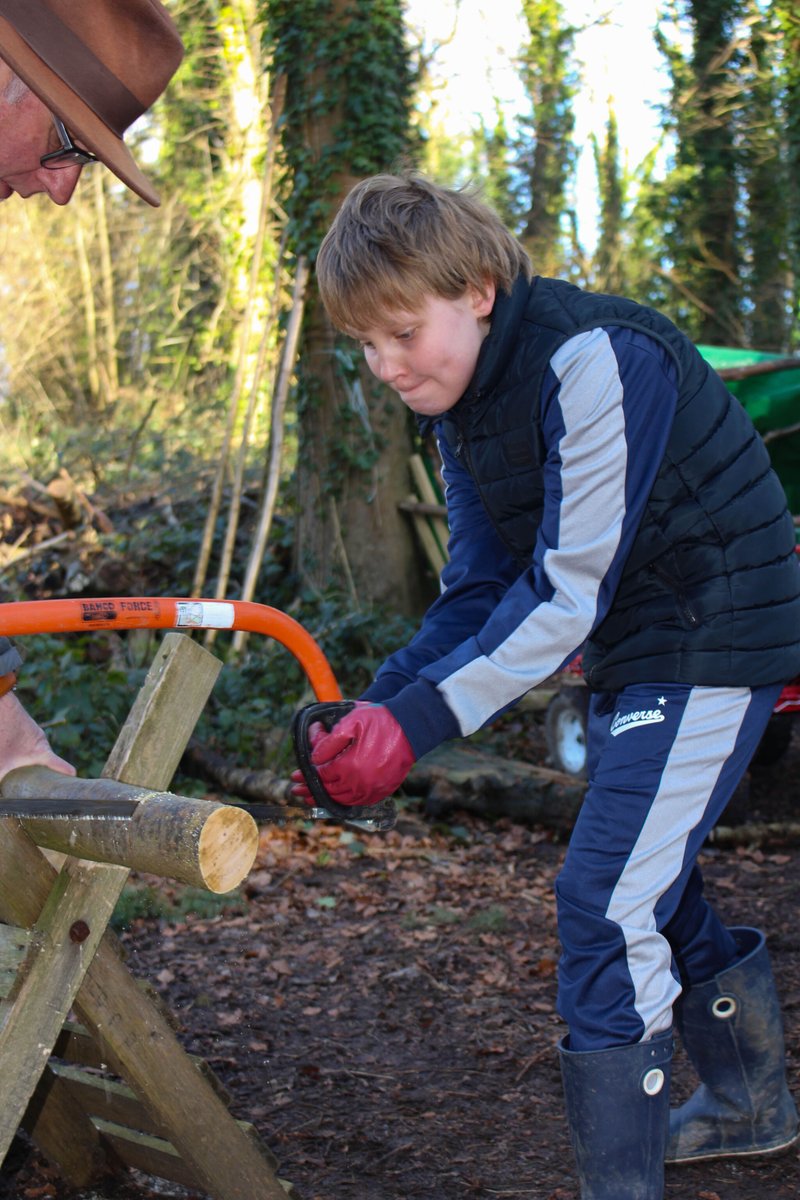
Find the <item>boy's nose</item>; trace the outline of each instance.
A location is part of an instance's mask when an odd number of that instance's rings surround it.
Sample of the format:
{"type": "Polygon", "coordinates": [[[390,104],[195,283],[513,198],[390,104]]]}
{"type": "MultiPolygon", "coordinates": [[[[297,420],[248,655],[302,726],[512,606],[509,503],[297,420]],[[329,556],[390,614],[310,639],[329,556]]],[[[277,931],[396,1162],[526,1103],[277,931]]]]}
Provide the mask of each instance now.
{"type": "Polygon", "coordinates": [[[378,356],[376,375],[385,383],[390,384],[397,377],[401,369],[401,365],[398,357],[391,354],[383,353],[378,356]]]}

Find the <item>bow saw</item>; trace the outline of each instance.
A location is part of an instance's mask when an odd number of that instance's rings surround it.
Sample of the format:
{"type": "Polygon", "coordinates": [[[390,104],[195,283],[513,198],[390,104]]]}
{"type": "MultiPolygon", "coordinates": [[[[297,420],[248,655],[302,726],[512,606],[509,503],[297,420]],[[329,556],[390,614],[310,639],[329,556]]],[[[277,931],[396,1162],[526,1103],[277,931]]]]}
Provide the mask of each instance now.
{"type": "MultiPolygon", "coordinates": [[[[256,818],[278,820],[293,816],[344,821],[371,831],[390,829],[395,823],[396,810],[390,797],[371,807],[341,806],[329,796],[311,760],[310,729],[318,721],[329,730],[354,704],[343,699],[335,676],[320,646],[298,621],[276,608],[251,602],[170,597],[115,597],[92,599],[77,598],[4,603],[0,608],[0,633],[9,637],[43,633],[90,632],[98,630],[168,629],[185,631],[224,630],[258,633],[271,637],[291,652],[304,671],[318,702],[296,712],[291,728],[297,761],[317,807],[239,804],[256,818]]],[[[128,819],[134,814],[136,805],[124,800],[117,803],[117,811],[106,802],[102,811],[95,805],[66,804],[62,801],[0,801],[0,815],[82,818],[113,817],[128,819]]]]}

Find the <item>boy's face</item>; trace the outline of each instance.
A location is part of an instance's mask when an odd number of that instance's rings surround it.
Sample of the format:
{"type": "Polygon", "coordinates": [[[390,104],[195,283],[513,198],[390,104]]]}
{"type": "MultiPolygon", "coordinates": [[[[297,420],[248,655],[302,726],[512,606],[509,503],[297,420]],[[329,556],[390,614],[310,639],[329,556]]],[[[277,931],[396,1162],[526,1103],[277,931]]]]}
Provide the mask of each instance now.
{"type": "Polygon", "coordinates": [[[369,329],[351,331],[363,346],[366,361],[372,373],[394,390],[411,410],[425,416],[438,416],[453,407],[463,394],[473,374],[482,342],[489,330],[488,318],[494,305],[495,289],[494,284],[487,284],[485,292],[481,293],[471,287],[460,297],[453,300],[430,295],[415,312],[402,311],[389,314],[369,329]]]}

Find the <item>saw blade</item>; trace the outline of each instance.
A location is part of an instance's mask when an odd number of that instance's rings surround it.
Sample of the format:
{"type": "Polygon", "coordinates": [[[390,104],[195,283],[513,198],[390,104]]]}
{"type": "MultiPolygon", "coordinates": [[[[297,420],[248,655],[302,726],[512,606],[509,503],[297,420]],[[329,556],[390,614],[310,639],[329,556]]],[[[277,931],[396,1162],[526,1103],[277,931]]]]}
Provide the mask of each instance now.
{"type": "Polygon", "coordinates": [[[61,799],[27,798],[25,799],[0,799],[0,817],[15,817],[20,819],[73,820],[92,820],[103,819],[128,820],[136,812],[139,801],[121,799],[86,801],[73,801],[61,799]]]}
{"type": "MultiPolygon", "coordinates": [[[[135,815],[140,803],[136,800],[116,799],[85,801],[75,801],[44,798],[6,799],[0,798],[0,819],[12,817],[25,820],[128,820],[135,815]]],[[[292,820],[332,820],[342,823],[340,818],[335,817],[323,808],[274,804],[232,802],[225,805],[246,810],[256,822],[286,822],[292,820]]],[[[376,832],[386,828],[379,820],[354,819],[346,822],[367,832],[376,832]]]]}

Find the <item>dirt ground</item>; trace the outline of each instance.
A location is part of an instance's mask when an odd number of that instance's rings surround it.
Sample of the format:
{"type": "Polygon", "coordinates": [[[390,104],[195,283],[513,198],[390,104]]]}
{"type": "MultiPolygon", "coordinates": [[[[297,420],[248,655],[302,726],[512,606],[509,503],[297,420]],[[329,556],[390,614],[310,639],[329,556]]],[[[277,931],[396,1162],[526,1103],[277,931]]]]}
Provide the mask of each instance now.
{"type": "MultiPolygon", "coordinates": [[[[578,1200],[563,1110],[555,1046],[564,1029],[555,1011],[557,946],[553,883],[566,847],[545,830],[457,815],[446,825],[434,825],[416,802],[408,802],[394,831],[373,837],[331,826],[265,827],[258,865],[246,884],[246,903],[212,918],[191,917],[176,925],[155,919],[137,920],[124,935],[132,971],[153,983],[180,1020],[185,1045],[208,1060],[233,1094],[235,1116],[252,1120],[303,1200],[492,1200],[496,1197],[578,1200]]],[[[767,932],[785,1015],[789,1084],[800,1099],[800,846],[774,843],[734,850],[707,847],[702,859],[709,893],[729,924],[755,924],[767,932]]],[[[778,1157],[667,1168],[667,1200],[786,1200],[800,1196],[800,1152],[778,1157]]],[[[16,1143],[0,1174],[0,1197],[88,1200],[199,1200],[198,1194],[137,1176],[92,1192],[71,1192],[29,1146],[16,1143]]],[[[793,820],[800,786],[799,730],[787,754],[773,767],[752,773],[746,807],[752,820],[793,820]]],[[[694,1085],[680,1053],[675,1064],[675,1094],[682,1098],[694,1085]]]]}

